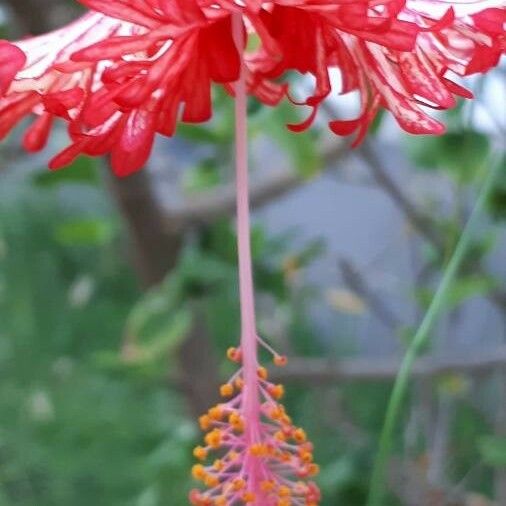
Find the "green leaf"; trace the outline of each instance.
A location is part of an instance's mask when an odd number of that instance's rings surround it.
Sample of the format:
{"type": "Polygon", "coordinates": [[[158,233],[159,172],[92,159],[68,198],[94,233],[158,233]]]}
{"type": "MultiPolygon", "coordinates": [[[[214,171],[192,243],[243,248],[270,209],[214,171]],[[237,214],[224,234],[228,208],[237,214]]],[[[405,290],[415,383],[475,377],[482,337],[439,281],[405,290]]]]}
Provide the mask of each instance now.
{"type": "Polygon", "coordinates": [[[185,191],[192,193],[205,191],[220,184],[220,175],[215,165],[213,160],[205,160],[192,169],[186,171],[183,177],[183,183],[185,191]]]}
{"type": "Polygon", "coordinates": [[[184,255],[179,268],[179,272],[186,286],[197,286],[208,287],[229,279],[232,271],[229,265],[216,257],[196,250],[190,250],[184,255]]]}
{"type": "MultiPolygon", "coordinates": [[[[445,309],[450,310],[458,306],[467,300],[474,297],[487,295],[489,293],[496,287],[495,281],[491,278],[484,277],[484,276],[473,275],[471,276],[463,277],[455,281],[451,289],[448,293],[445,302],[445,309]]],[[[432,290],[426,289],[422,289],[418,291],[419,300],[426,306],[431,300],[434,294],[432,290]]]]}
{"type": "Polygon", "coordinates": [[[488,207],[490,212],[494,219],[501,221],[506,220],[506,158],[504,155],[499,162],[502,166],[502,171],[494,188],[489,198],[488,207]]]}
{"type": "Polygon", "coordinates": [[[463,131],[454,133],[450,132],[439,138],[443,147],[442,156],[442,163],[450,169],[457,173],[461,174],[464,179],[472,179],[477,172],[482,169],[488,159],[489,145],[489,140],[487,136],[481,133],[470,130],[463,131]]]}
{"type": "Polygon", "coordinates": [[[374,119],[370,128],[370,132],[374,135],[376,135],[379,131],[380,130],[384,120],[386,116],[386,110],[384,109],[380,109],[376,115],[374,119]]]}
{"type": "Polygon", "coordinates": [[[213,129],[207,126],[201,126],[179,123],[177,130],[177,135],[194,143],[210,144],[214,145],[221,142],[220,138],[213,129]]]}
{"type": "Polygon", "coordinates": [[[494,280],[483,276],[474,276],[470,276],[456,280],[451,290],[449,291],[447,299],[447,306],[454,307],[459,305],[466,300],[478,296],[485,295],[495,288],[495,284],[494,280]]]}
{"type": "Polygon", "coordinates": [[[408,135],[406,138],[408,153],[417,167],[429,170],[434,170],[439,168],[439,156],[438,154],[440,150],[439,139],[435,137],[430,137],[424,138],[421,142],[418,137],[414,139],[408,135]]]}
{"type": "Polygon", "coordinates": [[[472,181],[476,173],[483,169],[488,160],[490,142],[487,136],[479,132],[471,130],[458,130],[460,131],[449,132],[443,136],[412,140],[410,138],[408,146],[410,155],[418,167],[429,169],[437,169],[448,170],[456,180],[462,183],[468,183],[472,181]]]}
{"type": "Polygon", "coordinates": [[[68,221],[56,227],[55,232],[55,237],[61,244],[69,246],[96,246],[106,244],[112,240],[114,233],[114,228],[110,222],[98,218],[96,219],[77,219],[72,221],[68,221]]]}
{"type": "Polygon", "coordinates": [[[483,436],[479,442],[479,450],[485,462],[489,465],[495,467],[506,467],[506,437],[490,436],[483,436]]]}
{"type": "Polygon", "coordinates": [[[174,313],[167,314],[156,322],[152,321],[140,334],[136,339],[131,350],[132,352],[127,360],[130,364],[143,365],[160,360],[165,362],[166,358],[172,354],[184,340],[190,328],[192,322],[191,311],[182,309],[174,313]]]}
{"type": "Polygon", "coordinates": [[[135,309],[136,319],[129,318],[126,330],[126,339],[121,353],[105,351],[96,354],[95,359],[99,366],[113,370],[124,370],[131,367],[142,368],[147,371],[156,371],[161,365],[161,372],[165,371],[167,364],[167,358],[171,357],[186,337],[192,322],[191,311],[183,308],[178,310],[162,309],[158,312],[144,313],[141,317],[140,304],[135,309]]]}
{"type": "Polygon", "coordinates": [[[139,335],[144,327],[148,325],[149,321],[156,319],[160,315],[165,315],[179,307],[182,303],[182,296],[180,279],[177,275],[173,274],[166,278],[164,282],[143,295],[131,310],[126,323],[126,334],[139,335]]]}
{"type": "Polygon", "coordinates": [[[63,170],[55,171],[47,171],[39,172],[33,177],[34,182],[37,186],[48,187],[64,184],[75,183],[98,186],[100,182],[98,167],[99,163],[97,159],[81,156],[72,165],[63,170]]]}
{"type": "Polygon", "coordinates": [[[259,226],[253,226],[251,229],[251,242],[252,256],[254,260],[260,258],[265,254],[268,245],[268,241],[265,229],[259,226]]]}

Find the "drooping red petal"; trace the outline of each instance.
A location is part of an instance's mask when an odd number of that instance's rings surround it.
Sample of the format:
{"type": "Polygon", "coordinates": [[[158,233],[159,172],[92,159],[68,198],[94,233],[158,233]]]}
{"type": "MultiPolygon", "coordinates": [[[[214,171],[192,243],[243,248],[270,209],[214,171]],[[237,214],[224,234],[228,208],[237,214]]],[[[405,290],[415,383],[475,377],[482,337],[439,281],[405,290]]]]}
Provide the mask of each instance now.
{"type": "Polygon", "coordinates": [[[116,175],[120,177],[125,177],[141,169],[146,163],[151,152],[155,134],[156,116],[152,113],[145,111],[133,111],[128,117],[123,128],[123,131],[118,143],[114,147],[111,154],[111,161],[113,170],[116,175]]]}
{"type": "Polygon", "coordinates": [[[29,152],[38,152],[46,146],[52,125],[53,117],[50,113],[44,113],[36,119],[25,133],[23,140],[23,147],[29,152]]]}
{"type": "Polygon", "coordinates": [[[357,130],[360,125],[362,121],[361,119],[357,119],[353,120],[336,120],[329,122],[329,128],[337,135],[342,136],[346,136],[350,135],[357,130]]]}
{"type": "Polygon", "coordinates": [[[17,73],[24,67],[26,60],[25,54],[16,46],[6,41],[0,40],[0,97],[6,93],[17,73]]]}

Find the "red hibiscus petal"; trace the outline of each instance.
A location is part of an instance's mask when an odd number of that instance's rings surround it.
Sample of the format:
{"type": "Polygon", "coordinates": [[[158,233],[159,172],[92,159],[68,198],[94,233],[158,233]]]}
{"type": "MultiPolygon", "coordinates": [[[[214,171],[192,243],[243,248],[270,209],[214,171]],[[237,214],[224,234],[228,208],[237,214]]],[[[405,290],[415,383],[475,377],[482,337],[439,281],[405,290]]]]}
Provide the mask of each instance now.
{"type": "Polygon", "coordinates": [[[17,73],[23,68],[26,62],[26,56],[19,48],[5,41],[0,40],[0,96],[4,95],[8,90],[17,73]]]}
{"type": "Polygon", "coordinates": [[[155,132],[156,116],[146,111],[133,111],[128,117],[125,124],[122,135],[118,142],[114,147],[111,154],[111,161],[114,173],[120,177],[125,177],[141,169],[146,163],[149,157],[153,144],[155,132]]]}

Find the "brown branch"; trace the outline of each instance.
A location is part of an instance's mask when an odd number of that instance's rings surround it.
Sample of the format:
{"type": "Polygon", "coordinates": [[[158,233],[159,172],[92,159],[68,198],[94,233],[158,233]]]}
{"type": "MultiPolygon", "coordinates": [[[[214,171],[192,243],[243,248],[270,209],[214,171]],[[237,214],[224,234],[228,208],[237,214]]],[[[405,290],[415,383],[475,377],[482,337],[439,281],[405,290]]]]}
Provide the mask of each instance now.
{"type": "Polygon", "coordinates": [[[402,325],[401,320],[384,304],[383,300],[372,291],[368,285],[366,280],[351,261],[346,259],[340,259],[338,263],[344,282],[349,289],[365,300],[368,307],[385,326],[394,331],[398,330],[402,325]]]}
{"type": "MultiPolygon", "coordinates": [[[[175,218],[186,226],[197,225],[208,225],[223,217],[230,217],[235,211],[235,201],[236,195],[235,184],[231,182],[212,190],[207,191],[195,196],[178,206],[165,205],[165,210],[171,221],[175,218]]],[[[290,166],[279,169],[275,169],[266,172],[266,176],[259,180],[251,182],[250,195],[250,202],[253,209],[258,208],[308,182],[308,179],[301,176],[290,166]]],[[[334,138],[332,143],[325,147],[322,156],[322,164],[324,168],[328,168],[344,157],[348,153],[345,143],[334,138]]]]}
{"type": "MultiPolygon", "coordinates": [[[[390,175],[377,155],[370,140],[365,140],[360,151],[376,181],[386,192],[398,207],[404,214],[412,226],[426,239],[431,243],[442,259],[447,253],[445,245],[434,221],[428,216],[420,212],[390,175]]],[[[490,293],[488,297],[502,312],[506,312],[506,291],[497,288],[490,293]]],[[[475,265],[475,272],[483,275],[487,273],[481,264],[475,265]]]]}
{"type": "Polygon", "coordinates": [[[417,231],[424,237],[440,252],[444,252],[445,246],[430,217],[424,214],[413,204],[409,198],[391,176],[376,153],[370,141],[366,139],[360,148],[359,152],[365,160],[374,178],[379,186],[383,188],[417,231]]]}
{"type": "MultiPolygon", "coordinates": [[[[178,207],[165,207],[168,216],[173,217],[189,226],[209,225],[222,217],[233,215],[235,208],[235,185],[231,183],[202,193],[189,199],[178,207]]],[[[292,170],[285,170],[271,173],[259,181],[251,185],[250,194],[250,200],[252,208],[257,208],[288,192],[302,183],[302,179],[292,170]]]]}
{"type": "Polygon", "coordinates": [[[403,505],[410,506],[464,506],[468,503],[464,494],[455,494],[448,491],[441,487],[435,487],[430,484],[427,479],[426,473],[422,466],[416,462],[398,459],[394,459],[390,465],[389,474],[389,482],[394,492],[401,500],[403,505]]]}
{"type": "MultiPolygon", "coordinates": [[[[126,179],[119,179],[110,175],[108,182],[109,189],[115,200],[126,224],[134,255],[134,267],[143,286],[148,288],[161,282],[177,263],[184,239],[184,229],[178,219],[171,219],[160,206],[152,187],[149,171],[146,169],[126,179]]],[[[193,307],[193,327],[179,350],[179,360],[182,372],[180,384],[181,390],[186,397],[193,415],[198,415],[206,411],[216,398],[219,384],[217,360],[213,358],[213,345],[205,326],[203,312],[196,302],[193,307]]]]}
{"type": "Polygon", "coordinates": [[[133,252],[133,263],[142,283],[145,288],[158,284],[176,264],[182,244],[183,236],[183,226],[177,219],[173,219],[162,210],[152,189],[150,175],[146,169],[124,179],[119,179],[111,175],[108,176],[108,187],[123,217],[128,230],[133,252]]]}
{"type": "MultiPolygon", "coordinates": [[[[442,237],[437,229],[437,225],[431,217],[421,212],[411,201],[401,188],[390,175],[389,171],[384,167],[382,162],[376,153],[371,140],[366,139],[358,150],[377,183],[384,190],[403,213],[409,222],[418,232],[423,237],[435,248],[442,259],[446,254],[446,248],[442,237]]],[[[506,312],[506,291],[497,287],[488,297],[502,312],[506,312]]],[[[338,116],[334,108],[326,103],[323,108],[331,118],[338,116]]],[[[486,274],[486,270],[479,264],[476,269],[478,274],[486,274]]]]}
{"type": "MultiPolygon", "coordinates": [[[[337,361],[323,358],[292,358],[284,369],[272,370],[272,376],[275,381],[288,382],[301,382],[307,384],[315,385],[346,381],[362,382],[375,381],[390,381],[397,375],[401,362],[399,358],[375,358],[350,358],[337,361]]],[[[451,373],[477,374],[490,372],[496,368],[506,366],[506,346],[503,345],[491,350],[467,355],[432,356],[428,355],[416,361],[413,370],[413,377],[433,377],[451,373]]]]}

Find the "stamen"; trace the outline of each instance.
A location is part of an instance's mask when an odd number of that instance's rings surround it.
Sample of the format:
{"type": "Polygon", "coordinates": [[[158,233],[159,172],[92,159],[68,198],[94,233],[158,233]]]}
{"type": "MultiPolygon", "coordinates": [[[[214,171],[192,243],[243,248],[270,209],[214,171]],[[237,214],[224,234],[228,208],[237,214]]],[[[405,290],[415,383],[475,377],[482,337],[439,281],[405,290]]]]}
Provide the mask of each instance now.
{"type": "MultiPolygon", "coordinates": [[[[272,354],[274,364],[281,366],[286,365],[286,357],[280,355],[262,339],[257,336],[255,319],[254,296],[250,243],[250,230],[247,149],[246,90],[244,61],[241,65],[241,76],[235,87],[236,117],[237,222],[241,315],[241,348],[228,348],[227,358],[242,367],[220,389],[220,394],[229,401],[212,407],[198,422],[205,433],[204,446],[195,447],[194,455],[201,463],[209,459],[212,463],[207,465],[197,464],[193,469],[193,477],[205,486],[207,491],[193,490],[190,494],[190,502],[196,506],[316,506],[320,497],[318,487],[312,482],[301,481],[314,476],[319,470],[313,462],[312,446],[307,441],[306,432],[294,426],[284,407],[277,402],[284,396],[284,386],[270,382],[268,370],[258,363],[258,345],[262,346],[272,354]]],[[[241,14],[233,14],[234,40],[241,56],[244,51],[244,28],[241,14]]]]}

